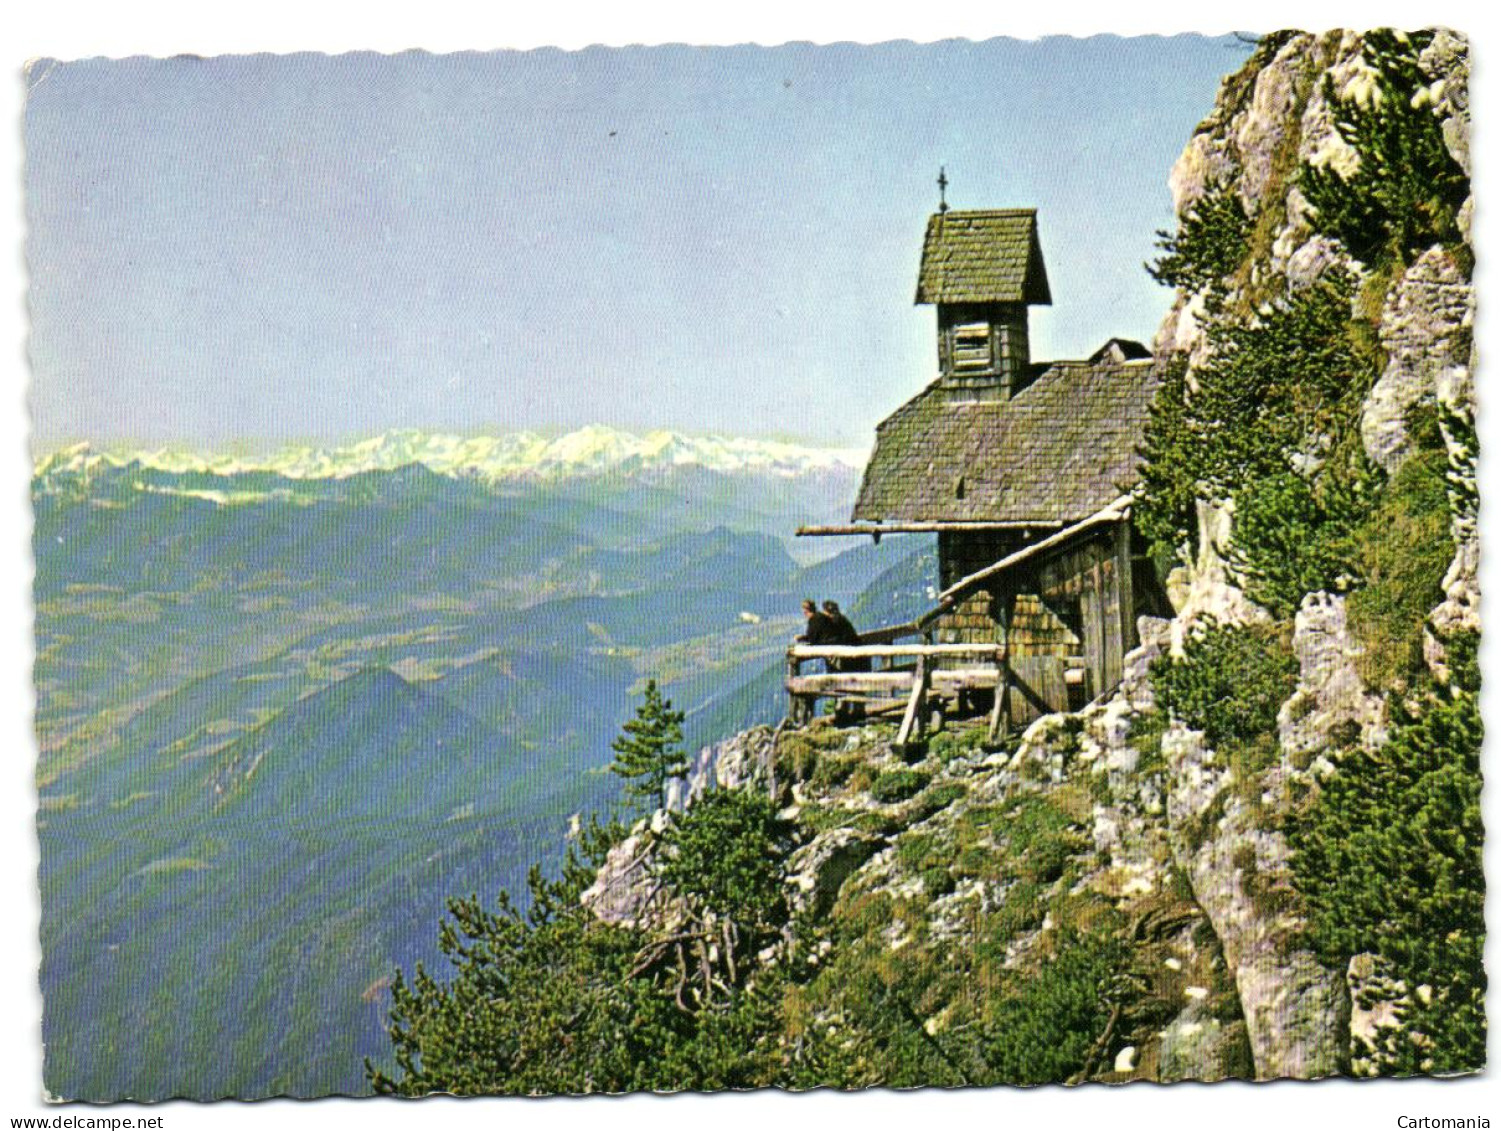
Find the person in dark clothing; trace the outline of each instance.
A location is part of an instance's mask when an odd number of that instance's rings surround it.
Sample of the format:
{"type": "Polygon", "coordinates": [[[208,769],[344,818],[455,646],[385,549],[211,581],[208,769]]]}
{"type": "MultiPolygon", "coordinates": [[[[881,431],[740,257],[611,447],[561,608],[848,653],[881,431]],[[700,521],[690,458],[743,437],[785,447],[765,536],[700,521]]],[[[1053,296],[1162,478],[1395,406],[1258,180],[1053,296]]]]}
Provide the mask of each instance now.
{"type": "MultiPolygon", "coordinates": [[[[830,625],[831,635],[830,644],[859,646],[862,642],[860,635],[849,619],[843,615],[837,603],[831,600],[823,602],[823,614],[830,625]]],[[[871,671],[871,664],[869,658],[860,658],[843,661],[840,671],[871,671]]]]}
{"type": "MultiPolygon", "coordinates": [[[[836,601],[826,600],[823,604],[823,614],[830,625],[831,637],[830,643],[841,645],[858,646],[862,641],[859,633],[848,618],[843,615],[836,601]]],[[[863,703],[840,700],[836,707],[835,718],[837,723],[851,722],[865,717],[863,703]]],[[[871,660],[867,657],[855,657],[832,662],[831,669],[843,672],[868,672],[872,670],[871,660]]]]}
{"type": "Polygon", "coordinates": [[[834,636],[835,629],[829,617],[820,611],[813,600],[803,600],[802,609],[806,621],[805,632],[795,639],[799,642],[818,645],[824,645],[836,643],[834,636]]]}
{"type": "MultiPolygon", "coordinates": [[[[809,598],[802,602],[802,611],[805,618],[805,632],[795,638],[796,642],[817,645],[825,645],[833,643],[833,628],[827,617],[819,611],[815,602],[809,598]]],[[[824,660],[824,671],[836,671],[836,661],[824,660]]],[[[806,700],[807,717],[811,718],[813,700],[806,700]]]]}

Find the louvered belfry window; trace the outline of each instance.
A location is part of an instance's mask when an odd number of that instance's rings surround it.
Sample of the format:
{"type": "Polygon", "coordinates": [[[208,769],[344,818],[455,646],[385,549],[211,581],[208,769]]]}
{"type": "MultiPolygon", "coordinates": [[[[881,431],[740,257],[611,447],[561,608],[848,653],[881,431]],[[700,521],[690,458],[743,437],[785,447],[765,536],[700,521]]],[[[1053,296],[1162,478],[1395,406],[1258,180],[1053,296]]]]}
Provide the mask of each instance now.
{"type": "Polygon", "coordinates": [[[977,322],[954,326],[953,331],[953,366],[956,373],[975,372],[986,372],[992,370],[991,327],[989,323],[977,322]]]}

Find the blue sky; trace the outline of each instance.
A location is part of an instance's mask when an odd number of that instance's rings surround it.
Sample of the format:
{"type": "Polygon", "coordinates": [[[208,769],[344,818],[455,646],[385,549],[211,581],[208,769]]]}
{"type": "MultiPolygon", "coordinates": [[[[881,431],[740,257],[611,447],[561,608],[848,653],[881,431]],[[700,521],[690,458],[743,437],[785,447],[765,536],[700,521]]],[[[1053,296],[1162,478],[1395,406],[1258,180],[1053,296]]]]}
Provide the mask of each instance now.
{"type": "Polygon", "coordinates": [[[303,55],[42,62],[33,67],[25,127],[35,449],[77,441],[256,448],[293,440],[339,441],[397,427],[470,432],[569,428],[592,422],[866,445],[875,424],[934,375],[933,310],[911,305],[919,248],[943,163],[955,208],[1037,206],[1055,305],[1033,312],[1033,357],[1082,357],[1111,335],[1149,339],[1171,296],[1143,272],[1155,229],[1172,225],[1167,171],[1246,48],[1229,38],[1094,38],[867,46],[669,47],[447,55],[303,55]]]}

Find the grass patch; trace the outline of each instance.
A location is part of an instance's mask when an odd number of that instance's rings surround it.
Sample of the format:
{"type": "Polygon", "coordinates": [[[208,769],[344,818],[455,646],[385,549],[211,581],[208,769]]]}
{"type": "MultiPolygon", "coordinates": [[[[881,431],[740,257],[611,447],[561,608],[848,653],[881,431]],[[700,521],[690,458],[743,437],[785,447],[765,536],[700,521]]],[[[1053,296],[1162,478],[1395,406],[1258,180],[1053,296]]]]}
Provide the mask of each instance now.
{"type": "Polygon", "coordinates": [[[837,757],[824,755],[819,758],[815,767],[808,779],[809,784],[818,789],[832,789],[847,783],[864,760],[858,755],[837,757]]]}
{"type": "Polygon", "coordinates": [[[945,782],[923,792],[915,800],[908,815],[908,820],[914,824],[926,820],[955,802],[967,794],[967,787],[959,782],[945,782]]]}
{"type": "Polygon", "coordinates": [[[1355,663],[1366,684],[1379,689],[1404,689],[1426,671],[1422,649],[1424,624],[1429,613],[1444,598],[1440,583],[1454,554],[1446,482],[1448,463],[1443,447],[1427,447],[1433,440],[1420,434],[1414,437],[1425,447],[1406,462],[1390,482],[1371,515],[1356,533],[1356,552],[1367,584],[1348,595],[1347,610],[1350,627],[1363,649],[1355,663]]]}
{"type": "Polygon", "coordinates": [[[912,769],[899,769],[882,773],[871,783],[870,790],[871,795],[876,801],[886,804],[904,801],[914,796],[927,787],[931,780],[931,775],[923,771],[912,769]]]}
{"type": "Polygon", "coordinates": [[[984,753],[987,736],[986,728],[982,726],[968,726],[943,730],[932,739],[928,748],[929,756],[943,765],[957,758],[969,758],[984,753]]]}

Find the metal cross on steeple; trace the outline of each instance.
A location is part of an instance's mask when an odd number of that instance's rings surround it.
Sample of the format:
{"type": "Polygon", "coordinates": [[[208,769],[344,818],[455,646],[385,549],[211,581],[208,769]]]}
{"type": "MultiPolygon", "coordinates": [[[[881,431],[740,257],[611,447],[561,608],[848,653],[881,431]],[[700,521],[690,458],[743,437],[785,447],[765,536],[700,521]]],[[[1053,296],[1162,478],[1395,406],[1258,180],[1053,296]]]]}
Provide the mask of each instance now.
{"type": "Polygon", "coordinates": [[[945,173],[944,167],[940,165],[940,173],[936,183],[940,189],[940,202],[938,210],[940,214],[945,213],[948,209],[945,196],[946,190],[949,183],[945,173]]]}

